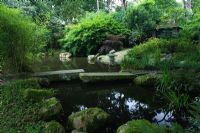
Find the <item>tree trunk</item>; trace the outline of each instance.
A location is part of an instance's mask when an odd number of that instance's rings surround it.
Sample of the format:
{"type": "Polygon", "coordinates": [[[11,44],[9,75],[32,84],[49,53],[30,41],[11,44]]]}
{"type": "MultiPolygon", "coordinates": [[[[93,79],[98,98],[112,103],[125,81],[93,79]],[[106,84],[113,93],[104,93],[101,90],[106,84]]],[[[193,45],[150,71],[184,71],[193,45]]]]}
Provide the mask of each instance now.
{"type": "Polygon", "coordinates": [[[99,4],[99,0],[97,0],[97,13],[100,9],[99,4]]]}

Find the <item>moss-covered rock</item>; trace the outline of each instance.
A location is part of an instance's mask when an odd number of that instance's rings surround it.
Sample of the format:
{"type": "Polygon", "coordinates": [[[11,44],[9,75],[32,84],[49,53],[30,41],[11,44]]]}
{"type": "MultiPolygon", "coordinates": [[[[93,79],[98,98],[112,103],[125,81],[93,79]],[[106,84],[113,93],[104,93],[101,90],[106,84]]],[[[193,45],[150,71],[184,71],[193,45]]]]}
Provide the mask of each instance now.
{"type": "Polygon", "coordinates": [[[172,123],[171,127],[168,127],[164,125],[160,126],[162,125],[157,125],[153,124],[146,120],[132,120],[121,126],[117,129],[117,133],[189,133],[185,130],[179,125],[175,123],[172,123]]]}
{"type": "Polygon", "coordinates": [[[76,130],[72,130],[72,132],[70,133],[86,133],[88,132],[83,132],[76,130]]]}
{"type": "Polygon", "coordinates": [[[149,121],[145,120],[134,120],[130,121],[123,125],[118,128],[117,133],[159,133],[159,130],[157,126],[153,124],[152,125],[149,121]]]}
{"type": "Polygon", "coordinates": [[[23,91],[23,95],[26,100],[36,101],[40,101],[44,99],[46,99],[52,97],[53,97],[54,93],[52,90],[42,89],[34,89],[28,88],[30,89],[27,89],[23,91]]]}
{"type": "Polygon", "coordinates": [[[102,110],[103,109],[97,108],[91,108],[75,113],[71,114],[68,119],[69,120],[69,124],[71,125],[73,129],[75,129],[79,131],[86,132],[94,132],[104,127],[108,121],[110,116],[110,115],[102,110]]]}
{"type": "Polygon", "coordinates": [[[158,75],[156,74],[145,74],[147,75],[142,75],[137,77],[134,79],[134,83],[141,86],[151,86],[155,85],[156,82],[158,78],[158,75]]]}
{"type": "Polygon", "coordinates": [[[63,109],[61,103],[54,97],[49,99],[48,99],[43,102],[43,106],[40,110],[40,118],[44,120],[48,120],[55,116],[61,115],[59,114],[62,113],[63,109]]]}
{"type": "Polygon", "coordinates": [[[59,123],[55,121],[51,121],[45,124],[44,133],[66,133],[64,127],[59,123]]]}

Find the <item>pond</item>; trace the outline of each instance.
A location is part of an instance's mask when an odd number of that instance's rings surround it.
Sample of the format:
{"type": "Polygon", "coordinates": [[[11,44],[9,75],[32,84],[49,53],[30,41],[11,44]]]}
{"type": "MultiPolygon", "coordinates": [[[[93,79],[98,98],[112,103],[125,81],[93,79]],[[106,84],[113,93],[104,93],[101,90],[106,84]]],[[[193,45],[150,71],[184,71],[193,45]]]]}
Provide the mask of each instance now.
{"type": "Polygon", "coordinates": [[[83,57],[77,57],[69,59],[58,59],[60,58],[56,55],[57,56],[51,56],[38,59],[33,62],[31,66],[34,72],[52,71],[61,70],[66,70],[79,69],[83,69],[87,72],[115,72],[120,71],[120,66],[111,66],[95,62],[96,63],[88,63],[88,62],[87,58],[83,57]]]}
{"type": "Polygon", "coordinates": [[[117,127],[125,123],[130,120],[135,119],[146,119],[154,123],[170,125],[170,122],[173,118],[172,114],[169,113],[164,120],[162,120],[165,114],[166,114],[165,110],[161,108],[163,104],[156,98],[155,93],[152,88],[145,88],[137,86],[129,82],[121,82],[117,83],[113,82],[101,83],[94,83],[86,84],[79,81],[63,82],[52,82],[49,87],[56,89],[57,98],[61,101],[65,113],[61,122],[65,125],[66,119],[71,113],[83,110],[92,107],[98,107],[111,114],[112,118],[112,124],[107,126],[107,128],[100,132],[112,133],[116,131],[117,127]]]}
{"type": "MultiPolygon", "coordinates": [[[[155,92],[155,88],[149,87],[142,87],[134,85],[132,81],[105,82],[95,83],[84,83],[79,80],[73,80],[71,81],[57,81],[51,82],[48,88],[53,88],[56,92],[56,97],[60,100],[64,110],[64,114],[62,116],[58,121],[62,123],[65,128],[67,124],[67,118],[71,113],[83,110],[92,107],[97,107],[101,108],[108,113],[111,114],[112,122],[111,124],[101,131],[99,132],[107,133],[111,133],[116,132],[116,128],[130,120],[137,119],[146,119],[152,122],[157,124],[161,124],[170,125],[170,122],[175,119],[171,113],[167,113],[163,107],[164,103],[157,97],[155,92]]],[[[87,72],[116,72],[120,71],[120,66],[110,66],[98,63],[90,64],[88,63],[87,58],[73,58],[69,60],[62,61],[57,57],[46,57],[35,61],[31,66],[35,72],[53,71],[60,70],[83,69],[87,72]]],[[[69,132],[71,131],[68,128],[65,129],[69,132]]]]}
{"type": "MultiPolygon", "coordinates": [[[[92,107],[98,107],[111,114],[112,121],[113,121],[111,125],[107,125],[107,128],[100,132],[112,133],[116,131],[117,127],[125,123],[130,120],[135,119],[146,119],[152,122],[159,124],[163,124],[170,125],[170,122],[173,118],[172,113],[166,114],[166,111],[162,108],[163,104],[159,101],[162,101],[155,96],[154,88],[148,88],[140,87],[135,85],[131,82],[126,81],[112,82],[106,82],[85,84],[78,80],[74,80],[72,81],[61,81],[51,82],[48,87],[56,90],[56,97],[60,100],[64,110],[64,114],[59,121],[65,125],[67,125],[67,118],[71,113],[83,110],[92,107]],[[163,117],[166,115],[164,120],[163,117]]],[[[34,72],[53,71],[60,70],[83,69],[87,72],[116,72],[120,71],[120,66],[110,66],[98,63],[91,64],[87,62],[87,58],[73,58],[65,61],[61,60],[57,57],[46,57],[41,59],[34,62],[32,66],[34,72]]]]}

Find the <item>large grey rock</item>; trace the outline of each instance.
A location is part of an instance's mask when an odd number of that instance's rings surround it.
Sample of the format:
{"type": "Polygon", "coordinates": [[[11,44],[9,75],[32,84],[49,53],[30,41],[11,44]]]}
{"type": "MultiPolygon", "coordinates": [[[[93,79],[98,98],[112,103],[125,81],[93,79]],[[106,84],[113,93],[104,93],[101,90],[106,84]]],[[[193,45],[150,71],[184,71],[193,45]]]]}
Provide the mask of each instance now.
{"type": "Polygon", "coordinates": [[[48,99],[43,102],[43,106],[40,110],[40,118],[44,120],[48,120],[52,118],[53,117],[58,116],[62,113],[63,109],[61,103],[54,97],[49,99],[48,99]]]}
{"type": "MultiPolygon", "coordinates": [[[[124,49],[124,50],[116,52],[112,51],[111,52],[114,56],[114,63],[116,64],[120,64],[123,60],[124,58],[128,53],[131,49],[124,49]]],[[[108,64],[107,65],[111,64],[111,61],[109,55],[102,55],[97,58],[97,62],[104,64],[108,64]]]]}
{"type": "Polygon", "coordinates": [[[64,127],[59,123],[55,121],[52,121],[48,122],[45,124],[44,133],[66,133],[64,127]]]}
{"type": "Polygon", "coordinates": [[[103,109],[97,108],[91,108],[75,113],[72,114],[68,117],[69,123],[73,129],[77,130],[77,131],[93,133],[94,131],[94,133],[99,130],[103,128],[107,123],[109,120],[110,115],[102,110],[103,109]]]}

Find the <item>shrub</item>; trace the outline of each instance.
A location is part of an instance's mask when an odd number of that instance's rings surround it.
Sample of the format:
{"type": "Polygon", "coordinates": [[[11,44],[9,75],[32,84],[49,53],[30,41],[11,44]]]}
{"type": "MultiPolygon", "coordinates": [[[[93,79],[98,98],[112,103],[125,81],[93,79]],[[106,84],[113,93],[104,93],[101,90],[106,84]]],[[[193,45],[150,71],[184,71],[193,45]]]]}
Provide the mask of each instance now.
{"type": "Polygon", "coordinates": [[[146,42],[137,46],[133,47],[133,48],[128,54],[125,58],[122,63],[122,67],[125,69],[161,69],[166,65],[164,64],[168,64],[168,67],[184,67],[199,66],[196,64],[199,59],[200,61],[199,54],[199,46],[197,45],[190,44],[190,43],[184,40],[178,39],[180,40],[172,39],[170,40],[153,38],[151,39],[150,39],[146,42]],[[183,63],[180,61],[184,61],[183,63]]]}
{"type": "Polygon", "coordinates": [[[192,20],[184,25],[183,30],[181,33],[182,33],[182,37],[186,39],[188,39],[188,41],[191,41],[195,43],[199,43],[200,41],[200,15],[195,15],[192,20]]]}
{"type": "Polygon", "coordinates": [[[106,34],[118,34],[123,35],[125,36],[129,34],[129,30],[127,29],[114,19],[113,20],[112,16],[103,12],[98,12],[97,14],[91,13],[93,14],[86,15],[86,17],[81,20],[79,24],[66,27],[66,31],[64,39],[62,39],[63,43],[64,43],[63,46],[66,50],[70,51],[73,55],[78,56],[85,56],[91,54],[96,54],[96,53],[100,47],[106,36],[106,34]]]}
{"type": "Polygon", "coordinates": [[[129,6],[126,12],[125,19],[125,21],[130,29],[137,31],[140,37],[138,37],[138,39],[141,38],[142,41],[144,37],[145,38],[149,36],[151,36],[151,31],[155,29],[160,20],[160,13],[155,4],[150,2],[146,2],[144,3],[139,5],[135,5],[129,6]]]}
{"type": "Polygon", "coordinates": [[[199,100],[194,102],[194,104],[193,102],[191,106],[190,113],[191,115],[189,120],[191,124],[190,130],[193,132],[197,132],[200,131],[200,105],[199,96],[197,99],[199,100]]]}
{"type": "Polygon", "coordinates": [[[0,56],[1,58],[4,63],[4,68],[12,68],[13,71],[25,71],[28,62],[32,54],[41,50],[45,44],[45,35],[46,31],[43,27],[39,27],[35,24],[27,17],[23,15],[22,14],[20,10],[8,8],[5,6],[0,4],[0,56]]]}

